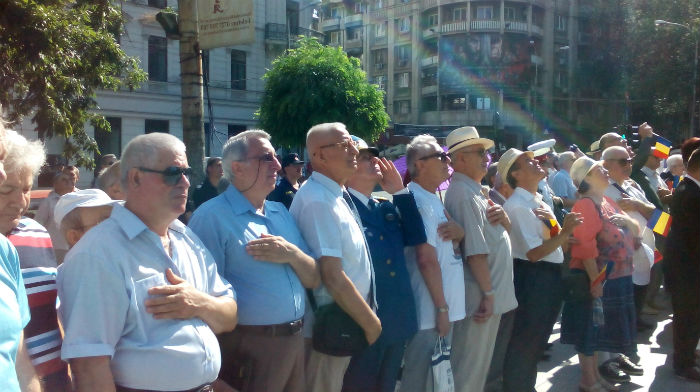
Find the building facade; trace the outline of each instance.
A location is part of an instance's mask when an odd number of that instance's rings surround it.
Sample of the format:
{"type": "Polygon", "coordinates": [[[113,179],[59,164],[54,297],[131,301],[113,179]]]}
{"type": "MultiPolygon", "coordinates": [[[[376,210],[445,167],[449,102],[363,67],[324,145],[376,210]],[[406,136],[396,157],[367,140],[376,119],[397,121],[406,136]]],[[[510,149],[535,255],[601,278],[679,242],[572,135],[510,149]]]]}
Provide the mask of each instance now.
{"type": "Polygon", "coordinates": [[[386,92],[386,107],[393,123],[394,133],[408,135],[433,129],[438,136],[455,126],[474,125],[483,133],[509,146],[526,144],[536,135],[546,132],[560,120],[572,120],[575,116],[575,98],[570,87],[577,64],[578,53],[588,44],[587,26],[590,9],[579,0],[322,0],[320,29],[325,35],[327,44],[341,46],[348,54],[359,58],[370,80],[386,92]]]}

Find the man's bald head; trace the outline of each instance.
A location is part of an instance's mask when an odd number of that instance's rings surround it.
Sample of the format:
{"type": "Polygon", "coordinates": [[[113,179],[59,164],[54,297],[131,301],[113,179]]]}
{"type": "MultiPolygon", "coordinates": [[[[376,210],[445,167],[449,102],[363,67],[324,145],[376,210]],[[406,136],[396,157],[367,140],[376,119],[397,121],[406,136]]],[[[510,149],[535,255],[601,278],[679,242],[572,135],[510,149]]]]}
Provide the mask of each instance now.
{"type": "Polygon", "coordinates": [[[320,147],[329,143],[332,143],[337,137],[337,135],[347,133],[346,126],[342,123],[336,122],[334,123],[324,123],[315,125],[307,131],[306,142],[306,149],[312,154],[320,147]]]}
{"type": "Polygon", "coordinates": [[[602,160],[619,159],[630,158],[626,148],[619,146],[613,146],[605,149],[602,155],[602,160]]]}
{"type": "Polygon", "coordinates": [[[600,150],[604,150],[609,147],[613,146],[617,146],[626,147],[627,145],[626,140],[622,138],[622,136],[614,132],[610,132],[602,135],[599,142],[599,146],[600,150]]]}

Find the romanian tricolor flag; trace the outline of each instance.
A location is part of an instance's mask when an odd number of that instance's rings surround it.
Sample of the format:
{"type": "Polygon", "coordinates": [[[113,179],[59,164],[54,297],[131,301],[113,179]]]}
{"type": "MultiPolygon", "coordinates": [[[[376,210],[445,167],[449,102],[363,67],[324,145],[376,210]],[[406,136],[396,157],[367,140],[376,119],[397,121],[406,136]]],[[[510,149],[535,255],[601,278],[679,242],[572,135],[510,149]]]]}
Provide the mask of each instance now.
{"type": "Polygon", "coordinates": [[[655,248],[654,251],[654,265],[662,260],[663,260],[663,256],[659,250],[655,248]]]}
{"type": "Polygon", "coordinates": [[[593,287],[601,283],[607,278],[607,274],[608,266],[610,266],[610,270],[612,273],[613,265],[612,267],[612,262],[609,262],[609,263],[605,265],[596,278],[590,283],[590,287],[593,287]]]}
{"type": "Polygon", "coordinates": [[[672,145],[671,141],[657,135],[656,139],[656,143],[654,147],[653,155],[661,159],[665,159],[669,156],[672,145]]]}
{"type": "Polygon", "coordinates": [[[663,236],[667,236],[669,230],[671,225],[671,216],[667,213],[659,209],[656,209],[648,221],[647,226],[655,232],[663,236]]]}
{"type": "Polygon", "coordinates": [[[545,226],[549,229],[550,237],[551,238],[552,238],[558,235],[561,229],[556,219],[543,219],[543,222],[545,226]]]}

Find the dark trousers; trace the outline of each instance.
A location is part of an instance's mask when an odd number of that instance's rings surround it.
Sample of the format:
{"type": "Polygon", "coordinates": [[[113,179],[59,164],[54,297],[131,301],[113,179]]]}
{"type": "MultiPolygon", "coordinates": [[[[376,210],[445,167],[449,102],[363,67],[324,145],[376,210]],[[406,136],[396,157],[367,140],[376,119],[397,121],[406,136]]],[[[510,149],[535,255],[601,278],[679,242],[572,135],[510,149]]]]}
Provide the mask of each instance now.
{"type": "Polygon", "coordinates": [[[291,335],[283,336],[267,336],[245,330],[239,327],[233,331],[218,336],[222,358],[222,362],[219,377],[231,386],[242,392],[304,392],[306,387],[304,367],[304,343],[301,331],[291,335]]]}
{"type": "Polygon", "coordinates": [[[508,345],[503,373],[504,385],[504,392],[527,392],[534,391],[537,373],[537,363],[544,352],[547,339],[551,332],[562,304],[561,273],[561,265],[539,261],[535,263],[526,260],[514,259],[514,284],[516,297],[518,302],[510,341],[508,345]]]}
{"type": "Polygon", "coordinates": [[[634,284],[634,291],[635,311],[638,322],[639,321],[641,314],[643,308],[646,301],[648,285],[638,285],[634,284]]]}
{"type": "Polygon", "coordinates": [[[685,284],[672,284],[670,287],[673,312],[673,346],[674,350],[673,359],[673,365],[674,369],[679,370],[695,366],[695,361],[694,352],[700,336],[700,290],[696,287],[689,287],[685,284]]]}
{"type": "Polygon", "coordinates": [[[344,377],[342,392],[394,392],[400,369],[406,345],[405,341],[390,343],[384,343],[381,339],[361,353],[352,358],[344,377]]]}
{"type": "Polygon", "coordinates": [[[512,332],[515,316],[517,308],[506,313],[502,314],[498,330],[492,358],[488,373],[484,390],[487,392],[498,392],[502,391],[502,381],[505,358],[512,332]]]}

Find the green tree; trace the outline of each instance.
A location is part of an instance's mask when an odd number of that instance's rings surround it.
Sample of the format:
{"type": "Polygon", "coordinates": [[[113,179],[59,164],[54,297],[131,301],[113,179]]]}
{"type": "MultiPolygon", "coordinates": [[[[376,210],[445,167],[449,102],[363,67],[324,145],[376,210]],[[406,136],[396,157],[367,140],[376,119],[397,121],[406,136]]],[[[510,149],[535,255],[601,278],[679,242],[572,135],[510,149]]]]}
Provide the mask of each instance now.
{"type": "Polygon", "coordinates": [[[285,147],[296,147],[304,145],[306,132],[313,125],[326,122],[343,122],[347,127],[349,132],[367,140],[376,140],[386,129],[389,118],[385,110],[382,91],[367,81],[366,74],[361,70],[359,60],[347,56],[341,49],[322,45],[315,38],[302,38],[298,48],[290,50],[273,62],[272,67],[264,76],[266,84],[258,114],[261,127],[274,136],[275,143],[285,147]]]}
{"type": "Polygon", "coordinates": [[[40,138],[56,136],[66,137],[63,155],[76,161],[79,166],[92,167],[92,157],[97,148],[96,142],[85,133],[84,127],[87,122],[96,127],[109,130],[108,121],[93,111],[97,106],[94,94],[100,89],[116,90],[123,87],[134,88],[145,79],[145,74],[140,68],[137,59],[129,57],[122,51],[117,40],[123,26],[121,10],[110,0],[1,0],[0,5],[0,103],[9,121],[14,122],[29,114],[40,138]]]}

